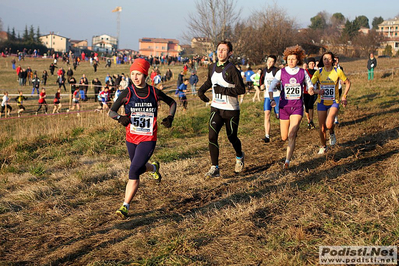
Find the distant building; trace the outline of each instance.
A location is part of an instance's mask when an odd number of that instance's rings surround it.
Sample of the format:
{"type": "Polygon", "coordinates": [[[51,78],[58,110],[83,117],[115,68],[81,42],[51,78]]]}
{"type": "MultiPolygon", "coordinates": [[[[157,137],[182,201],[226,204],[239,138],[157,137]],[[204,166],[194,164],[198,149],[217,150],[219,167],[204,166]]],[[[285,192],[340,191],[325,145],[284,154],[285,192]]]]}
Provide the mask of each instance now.
{"type": "MultiPolygon", "coordinates": [[[[378,27],[377,31],[385,37],[385,42],[381,44],[382,48],[385,48],[386,45],[390,45],[392,47],[392,51],[395,55],[399,50],[399,19],[395,17],[394,19],[390,20],[383,21],[382,23],[378,25],[378,27]]],[[[377,55],[381,55],[382,52],[379,50],[377,55]]]]}
{"type": "Polygon", "coordinates": [[[156,38],[143,38],[139,40],[139,52],[141,55],[148,56],[155,56],[153,57],[162,56],[178,56],[181,49],[179,43],[179,41],[174,39],[156,38]]]}
{"type": "Polygon", "coordinates": [[[213,45],[210,39],[205,37],[193,37],[191,41],[191,46],[194,51],[198,54],[203,55],[208,55],[213,49],[213,45]]]}
{"type": "Polygon", "coordinates": [[[181,45],[180,47],[182,52],[180,53],[185,56],[194,55],[198,54],[192,47],[190,44],[185,44],[187,45],[181,45]]]}
{"type": "Polygon", "coordinates": [[[201,46],[206,46],[211,47],[212,45],[211,39],[204,37],[194,37],[193,39],[192,37],[191,44],[192,48],[195,48],[201,46]]]}
{"type": "Polygon", "coordinates": [[[88,47],[88,41],[86,40],[70,40],[71,47],[81,49],[87,49],[88,47]]]}
{"type": "Polygon", "coordinates": [[[56,52],[69,52],[71,44],[69,38],[55,34],[53,33],[55,32],[50,32],[50,34],[44,35],[40,37],[40,41],[41,41],[43,45],[45,45],[48,49],[53,50],[56,52]]]}
{"type": "Polygon", "coordinates": [[[399,37],[399,19],[397,18],[393,18],[395,19],[383,21],[380,25],[379,23],[378,27],[377,32],[381,33],[384,36],[389,38],[398,37],[399,37]]]}
{"type": "Polygon", "coordinates": [[[8,40],[8,33],[4,31],[0,31],[0,39],[1,41],[5,41],[8,40]]]}
{"type": "Polygon", "coordinates": [[[131,55],[137,54],[138,52],[132,49],[119,49],[117,50],[118,54],[131,55]]]}
{"type": "Polygon", "coordinates": [[[370,29],[365,27],[361,27],[358,31],[359,33],[363,33],[365,35],[369,34],[371,30],[370,29]]]}
{"type": "Polygon", "coordinates": [[[93,36],[92,41],[92,50],[96,52],[99,52],[112,53],[116,52],[118,48],[118,41],[116,37],[113,37],[109,35],[104,34],[97,36],[93,36]]]}

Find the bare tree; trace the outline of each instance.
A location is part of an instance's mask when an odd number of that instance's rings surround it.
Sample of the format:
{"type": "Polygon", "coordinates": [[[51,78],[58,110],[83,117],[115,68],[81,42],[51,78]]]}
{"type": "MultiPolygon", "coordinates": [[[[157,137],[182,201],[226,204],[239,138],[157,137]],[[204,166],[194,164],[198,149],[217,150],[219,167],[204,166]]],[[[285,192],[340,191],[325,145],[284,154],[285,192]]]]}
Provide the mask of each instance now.
{"type": "Polygon", "coordinates": [[[295,24],[293,19],[289,18],[285,11],[274,4],[274,6],[269,6],[262,9],[265,11],[255,11],[246,22],[237,24],[234,31],[235,35],[234,37],[236,45],[235,54],[247,58],[250,62],[259,63],[263,61],[266,55],[274,54],[280,56],[286,47],[296,44],[297,27],[295,24]]]}
{"type": "Polygon", "coordinates": [[[373,29],[367,34],[360,34],[354,38],[353,42],[354,48],[358,56],[366,56],[370,53],[375,51],[380,45],[384,40],[384,37],[377,32],[373,29]]]}
{"type": "Polygon", "coordinates": [[[235,63],[238,63],[239,58],[244,57],[242,58],[251,59],[258,58],[259,54],[263,55],[262,51],[258,51],[256,44],[250,42],[252,41],[258,43],[257,39],[253,39],[257,32],[256,25],[252,25],[249,21],[243,21],[237,23],[234,27],[233,34],[234,44],[234,48],[233,61],[237,60],[235,63]]]}
{"type": "Polygon", "coordinates": [[[195,13],[189,14],[189,19],[187,19],[188,27],[188,33],[184,34],[185,40],[190,40],[194,37],[204,37],[209,39],[212,43],[213,47],[216,47],[217,43],[222,40],[229,39],[231,36],[231,32],[232,26],[239,20],[239,11],[236,11],[236,1],[232,0],[196,0],[195,4],[196,8],[195,13]]]}

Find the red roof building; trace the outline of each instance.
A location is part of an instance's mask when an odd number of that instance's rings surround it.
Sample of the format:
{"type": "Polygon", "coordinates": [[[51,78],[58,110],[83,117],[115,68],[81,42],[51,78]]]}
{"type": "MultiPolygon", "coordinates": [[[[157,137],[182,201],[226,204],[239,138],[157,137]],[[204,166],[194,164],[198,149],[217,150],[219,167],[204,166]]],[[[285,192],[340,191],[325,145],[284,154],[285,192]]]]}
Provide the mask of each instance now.
{"type": "Polygon", "coordinates": [[[142,55],[147,56],[151,56],[155,57],[160,56],[178,56],[178,55],[181,50],[179,43],[179,41],[174,39],[156,38],[143,38],[139,40],[139,53],[142,55]]]}

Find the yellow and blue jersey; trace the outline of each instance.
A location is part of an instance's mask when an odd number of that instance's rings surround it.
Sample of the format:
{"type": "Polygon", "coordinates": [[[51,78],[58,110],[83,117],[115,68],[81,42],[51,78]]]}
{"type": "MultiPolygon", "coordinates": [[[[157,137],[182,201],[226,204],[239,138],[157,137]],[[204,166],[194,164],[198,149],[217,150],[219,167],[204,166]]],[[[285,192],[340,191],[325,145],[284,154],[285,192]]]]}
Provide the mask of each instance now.
{"type": "Polygon", "coordinates": [[[334,67],[331,71],[326,71],[324,67],[323,68],[315,72],[311,80],[313,84],[319,83],[319,88],[324,90],[324,95],[318,95],[317,103],[322,103],[327,106],[333,105],[334,101],[339,104],[339,82],[341,79],[344,83],[347,79],[347,78],[342,70],[334,67]]]}

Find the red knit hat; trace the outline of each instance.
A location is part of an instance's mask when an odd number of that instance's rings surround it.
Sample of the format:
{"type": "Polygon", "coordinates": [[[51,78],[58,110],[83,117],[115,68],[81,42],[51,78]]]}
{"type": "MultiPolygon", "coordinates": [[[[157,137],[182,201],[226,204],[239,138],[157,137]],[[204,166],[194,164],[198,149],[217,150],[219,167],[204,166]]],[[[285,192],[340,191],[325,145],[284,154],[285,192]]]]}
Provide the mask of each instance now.
{"type": "Polygon", "coordinates": [[[136,58],[130,68],[130,73],[135,70],[140,72],[144,74],[146,76],[148,76],[148,71],[150,67],[150,66],[149,62],[144,59],[140,58],[136,58]]]}

